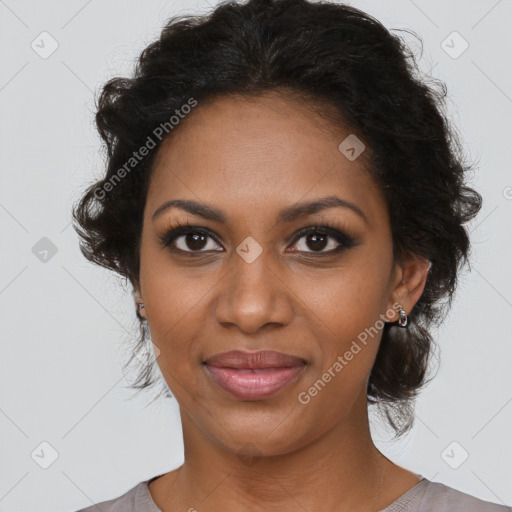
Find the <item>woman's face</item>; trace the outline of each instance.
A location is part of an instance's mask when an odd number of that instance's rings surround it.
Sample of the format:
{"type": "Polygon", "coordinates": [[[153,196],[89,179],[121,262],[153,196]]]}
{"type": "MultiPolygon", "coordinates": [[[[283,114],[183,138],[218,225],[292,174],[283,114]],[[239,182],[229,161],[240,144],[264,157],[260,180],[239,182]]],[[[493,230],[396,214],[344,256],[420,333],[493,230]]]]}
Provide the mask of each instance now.
{"type": "Polygon", "coordinates": [[[351,133],[326,122],[300,104],[272,93],[251,100],[223,97],[208,105],[199,105],[159,149],[145,207],[141,249],[140,288],[153,342],[161,350],[157,360],[167,384],[179,403],[185,432],[190,428],[232,451],[254,450],[264,454],[282,454],[306,445],[340,423],[358,424],[365,412],[367,379],[377,353],[385,314],[392,322],[398,318],[391,308],[397,299],[394,292],[402,276],[400,267],[393,262],[391,233],[385,200],[363,167],[362,158],[350,159],[338,147],[351,133]],[[249,351],[272,350],[294,356],[303,363],[294,368],[267,370],[213,369],[204,362],[216,354],[234,350],[249,351]],[[154,213],[170,199],[200,204],[206,217],[175,205],[154,213]],[[159,240],[177,225],[191,225],[190,234],[179,234],[164,247],[159,240]],[[331,225],[331,235],[311,228],[310,233],[298,234],[301,229],[331,225]],[[331,198],[331,206],[308,208],[304,205],[331,198]],[[215,374],[223,375],[229,391],[213,378],[215,374]],[[260,387],[246,384],[249,378],[261,380],[260,387]],[[339,200],[354,207],[334,205],[339,200]]]}

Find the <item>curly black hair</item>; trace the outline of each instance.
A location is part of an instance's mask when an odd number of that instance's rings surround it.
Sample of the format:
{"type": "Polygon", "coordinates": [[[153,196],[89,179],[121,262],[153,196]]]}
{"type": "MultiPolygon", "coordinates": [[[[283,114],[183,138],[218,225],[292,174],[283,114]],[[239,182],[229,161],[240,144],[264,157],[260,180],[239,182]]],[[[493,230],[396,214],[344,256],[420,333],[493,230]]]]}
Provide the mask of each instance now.
{"type": "MultiPolygon", "coordinates": [[[[186,122],[186,113],[197,105],[223,95],[242,95],[248,98],[273,90],[301,97],[305,106],[324,106],[318,111],[332,122],[341,122],[362,139],[368,149],[366,165],[384,192],[388,206],[395,258],[412,253],[430,260],[431,266],[423,293],[410,314],[407,329],[386,322],[377,356],[367,384],[368,403],[380,405],[398,437],[413,425],[415,396],[427,381],[434,341],[430,330],[444,319],[452,301],[461,268],[469,263],[470,239],[464,224],[475,217],[481,208],[482,196],[466,184],[466,174],[474,167],[464,154],[459,138],[445,112],[446,84],[421,72],[413,52],[401,36],[390,33],[379,21],[359,9],[339,3],[301,0],[250,0],[244,3],[225,0],[204,16],[181,15],[169,19],[158,38],[143,50],[136,64],[133,77],[116,77],[105,83],[97,101],[96,123],[106,150],[107,164],[104,178],[90,186],[73,209],[74,229],[79,233],[81,251],[88,260],[118,273],[137,288],[139,275],[139,255],[143,212],[153,163],[161,142],[186,122]]],[[[133,388],[144,389],[154,383],[150,366],[143,368],[133,388]]],[[[147,329],[140,314],[140,347],[144,342],[147,329]]]]}

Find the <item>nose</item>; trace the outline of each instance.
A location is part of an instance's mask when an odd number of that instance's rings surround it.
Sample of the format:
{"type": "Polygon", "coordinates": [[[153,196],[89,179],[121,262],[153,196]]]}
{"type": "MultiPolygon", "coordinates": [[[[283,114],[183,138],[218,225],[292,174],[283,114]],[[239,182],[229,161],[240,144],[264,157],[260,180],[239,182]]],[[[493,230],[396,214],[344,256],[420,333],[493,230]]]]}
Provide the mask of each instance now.
{"type": "Polygon", "coordinates": [[[264,251],[257,259],[249,263],[237,254],[233,254],[233,260],[227,276],[222,280],[222,285],[217,289],[219,294],[216,307],[216,320],[225,327],[235,327],[247,334],[254,334],[271,325],[275,327],[289,324],[293,317],[293,294],[284,280],[284,274],[278,270],[264,251]]]}

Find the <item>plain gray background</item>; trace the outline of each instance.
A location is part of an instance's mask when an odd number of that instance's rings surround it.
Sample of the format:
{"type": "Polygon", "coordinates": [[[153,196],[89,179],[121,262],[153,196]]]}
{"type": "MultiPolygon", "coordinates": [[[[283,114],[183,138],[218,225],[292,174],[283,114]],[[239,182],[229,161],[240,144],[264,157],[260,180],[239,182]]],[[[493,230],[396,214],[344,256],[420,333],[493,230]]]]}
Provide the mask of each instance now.
{"type": "MultiPolygon", "coordinates": [[[[120,495],[140,481],[176,468],[183,460],[179,414],[174,399],[162,400],[144,409],[152,395],[134,397],[120,366],[128,357],[130,334],[136,325],[132,298],[115,276],[87,262],[79,253],[77,236],[70,224],[70,208],[90,182],[102,173],[100,142],[93,125],[94,93],[109,77],[130,74],[135,56],[157,36],[167,17],[179,13],[199,13],[210,8],[205,1],[80,0],[56,1],[0,0],[1,65],[0,70],[0,124],[1,158],[0,219],[2,238],[0,289],[2,344],[0,363],[0,512],[69,512],[120,495]],[[48,56],[53,44],[59,47],[48,56]]],[[[416,428],[400,442],[389,442],[390,434],[375,423],[375,439],[380,449],[397,463],[413,471],[489,501],[512,504],[512,449],[510,438],[512,415],[511,359],[512,275],[510,268],[512,204],[512,174],[510,170],[510,120],[512,112],[512,74],[510,65],[512,0],[453,1],[400,0],[393,2],[372,1],[349,2],[380,19],[389,28],[409,28],[420,35],[425,45],[420,67],[448,84],[450,116],[462,134],[468,154],[480,163],[472,183],[484,197],[483,210],[471,226],[473,273],[462,275],[453,310],[437,336],[442,358],[438,375],[418,399],[416,428]]],[[[410,38],[418,55],[419,44],[410,38]]]]}

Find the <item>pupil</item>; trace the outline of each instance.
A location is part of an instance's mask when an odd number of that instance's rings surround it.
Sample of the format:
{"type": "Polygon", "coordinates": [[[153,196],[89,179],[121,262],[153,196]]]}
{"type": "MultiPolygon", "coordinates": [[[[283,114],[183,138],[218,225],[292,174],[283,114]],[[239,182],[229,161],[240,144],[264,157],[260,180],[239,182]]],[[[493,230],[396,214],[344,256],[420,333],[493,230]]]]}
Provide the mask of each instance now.
{"type": "Polygon", "coordinates": [[[192,249],[198,250],[203,248],[205,244],[206,235],[200,234],[190,234],[190,233],[186,235],[186,243],[189,248],[192,249]]]}
{"type": "Polygon", "coordinates": [[[326,235],[320,234],[312,234],[307,237],[308,248],[316,250],[320,250],[324,249],[327,243],[326,240],[326,235]],[[321,238],[320,247],[318,244],[318,238],[321,238]],[[310,240],[313,240],[313,247],[310,246],[310,240]]]}

